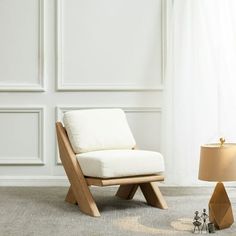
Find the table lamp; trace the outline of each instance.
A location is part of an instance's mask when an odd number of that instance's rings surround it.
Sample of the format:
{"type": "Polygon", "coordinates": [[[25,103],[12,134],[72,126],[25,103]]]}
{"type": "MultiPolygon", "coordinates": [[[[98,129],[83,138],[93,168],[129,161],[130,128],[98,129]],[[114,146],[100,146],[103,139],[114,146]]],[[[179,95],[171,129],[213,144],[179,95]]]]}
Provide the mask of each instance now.
{"type": "Polygon", "coordinates": [[[222,181],[236,181],[236,143],[225,143],[225,139],[221,138],[219,144],[209,144],[201,146],[200,162],[199,171],[199,179],[206,181],[215,181],[219,183],[217,183],[212,196],[209,202],[209,218],[210,222],[214,223],[215,227],[219,229],[222,229],[230,227],[234,221],[232,209],[230,201],[222,181]]]}

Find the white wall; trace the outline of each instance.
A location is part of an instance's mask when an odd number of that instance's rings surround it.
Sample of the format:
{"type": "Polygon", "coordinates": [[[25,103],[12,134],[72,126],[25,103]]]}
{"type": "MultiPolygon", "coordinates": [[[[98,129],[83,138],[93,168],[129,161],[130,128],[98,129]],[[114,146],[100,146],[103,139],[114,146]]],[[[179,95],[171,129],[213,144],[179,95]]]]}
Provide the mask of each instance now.
{"type": "Polygon", "coordinates": [[[68,184],[57,153],[55,134],[55,121],[60,120],[63,112],[70,109],[78,109],[98,107],[121,107],[126,111],[129,123],[140,147],[160,151],[162,146],[162,126],[163,122],[162,107],[164,52],[163,36],[164,28],[164,1],[158,0],[58,0],[20,0],[0,0],[0,26],[1,30],[0,47],[0,185],[57,185],[68,184]]]}

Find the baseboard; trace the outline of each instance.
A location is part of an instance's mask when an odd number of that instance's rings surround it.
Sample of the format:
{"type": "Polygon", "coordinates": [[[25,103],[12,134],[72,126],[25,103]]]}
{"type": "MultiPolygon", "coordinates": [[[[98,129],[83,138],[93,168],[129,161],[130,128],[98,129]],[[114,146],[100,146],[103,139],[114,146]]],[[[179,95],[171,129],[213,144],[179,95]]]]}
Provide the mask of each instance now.
{"type": "Polygon", "coordinates": [[[69,182],[67,178],[68,177],[62,176],[0,176],[0,186],[37,186],[35,187],[42,186],[69,186],[69,182]]]}
{"type": "MultiPolygon", "coordinates": [[[[64,186],[68,187],[69,186],[69,182],[67,177],[65,176],[0,176],[0,186],[26,186],[37,187],[46,186],[44,187],[51,186],[64,186]]],[[[163,188],[167,187],[171,188],[172,187],[176,188],[177,187],[181,188],[182,187],[186,188],[191,187],[197,187],[195,188],[204,187],[211,187],[211,188],[215,186],[215,183],[211,183],[207,182],[192,184],[188,185],[172,184],[164,182],[159,182],[158,185],[163,188]]],[[[234,182],[229,182],[224,184],[227,187],[236,187],[236,183],[234,182]]]]}

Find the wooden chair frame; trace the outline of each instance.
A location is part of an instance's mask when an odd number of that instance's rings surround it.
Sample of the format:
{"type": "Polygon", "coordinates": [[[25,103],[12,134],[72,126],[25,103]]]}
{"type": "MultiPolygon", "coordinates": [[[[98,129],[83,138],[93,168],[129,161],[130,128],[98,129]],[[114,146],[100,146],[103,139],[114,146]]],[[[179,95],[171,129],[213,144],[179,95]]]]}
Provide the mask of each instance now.
{"type": "Polygon", "coordinates": [[[77,204],[82,212],[91,216],[96,217],[101,216],[99,211],[92,195],[89,188],[90,185],[101,186],[120,185],[120,186],[116,194],[119,197],[128,200],[132,199],[138,188],[140,186],[142,192],[148,204],[154,207],[164,209],[168,208],[164,198],[161,193],[158,187],[154,182],[159,181],[163,181],[164,177],[160,175],[153,175],[139,176],[123,178],[115,178],[107,179],[88,177],[84,176],[74,153],[67,135],[66,131],[61,122],[56,122],[56,129],[60,156],[63,166],[68,177],[70,183],[70,187],[66,196],[65,201],[73,204],[77,204]]]}

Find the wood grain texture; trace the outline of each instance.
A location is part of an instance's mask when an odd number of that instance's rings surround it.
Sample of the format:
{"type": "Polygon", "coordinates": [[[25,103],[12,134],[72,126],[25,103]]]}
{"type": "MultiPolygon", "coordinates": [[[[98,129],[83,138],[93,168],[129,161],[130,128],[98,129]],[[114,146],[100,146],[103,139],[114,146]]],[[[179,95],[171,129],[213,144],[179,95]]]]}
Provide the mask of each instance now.
{"type": "Polygon", "coordinates": [[[101,186],[121,185],[130,184],[134,184],[145,183],[149,182],[162,181],[164,180],[164,176],[158,175],[150,175],[146,176],[137,176],[120,178],[102,179],[100,178],[86,177],[86,180],[88,185],[101,186]]]}
{"type": "Polygon", "coordinates": [[[228,196],[225,188],[223,183],[219,182],[218,182],[215,188],[212,196],[209,202],[209,218],[210,222],[213,222],[216,228],[219,229],[224,229],[229,227],[234,223],[234,219],[233,214],[231,203],[228,196]]]}
{"type": "Polygon", "coordinates": [[[58,142],[59,150],[62,163],[67,175],[71,185],[74,195],[75,198],[78,203],[80,210],[86,214],[93,216],[100,216],[100,214],[97,207],[92,195],[88,187],[85,179],[79,164],[76,159],[75,154],[73,151],[69,141],[65,130],[60,121],[56,123],[56,127],[58,142]]]}
{"type": "Polygon", "coordinates": [[[65,199],[66,202],[73,204],[77,204],[77,202],[75,198],[75,196],[73,192],[71,185],[68,191],[67,195],[65,199]]]}
{"type": "Polygon", "coordinates": [[[118,190],[116,194],[116,196],[121,198],[124,199],[129,200],[133,199],[134,196],[137,190],[139,185],[137,184],[128,184],[126,185],[121,185],[118,190]]]}
{"type": "Polygon", "coordinates": [[[162,194],[157,185],[158,184],[152,183],[143,183],[139,185],[141,186],[140,187],[142,192],[148,204],[149,205],[162,209],[168,209],[168,207],[164,198],[162,194]]]}

